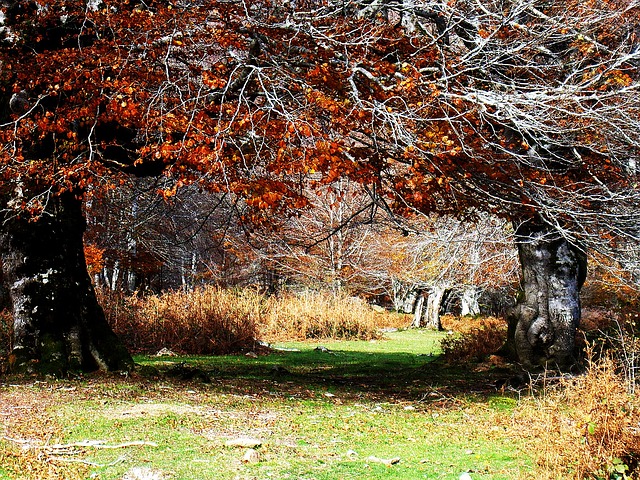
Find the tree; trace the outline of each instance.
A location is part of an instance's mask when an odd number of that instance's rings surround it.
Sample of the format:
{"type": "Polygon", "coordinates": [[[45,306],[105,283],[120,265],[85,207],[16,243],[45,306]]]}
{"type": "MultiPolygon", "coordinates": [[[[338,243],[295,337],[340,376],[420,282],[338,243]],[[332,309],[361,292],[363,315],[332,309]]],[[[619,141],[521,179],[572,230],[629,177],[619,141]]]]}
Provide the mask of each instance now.
{"type": "Polygon", "coordinates": [[[15,365],[57,363],[57,368],[127,368],[132,361],[105,330],[88,281],[81,248],[83,224],[80,203],[89,185],[102,184],[117,188],[123,175],[166,176],[175,182],[161,193],[170,198],[179,186],[188,184],[245,199],[244,222],[268,223],[270,212],[284,212],[307,205],[303,187],[329,185],[342,176],[364,184],[378,208],[399,213],[434,212],[468,218],[484,210],[513,220],[519,239],[525,291],[549,292],[548,296],[528,294],[513,319],[513,350],[523,364],[571,364],[573,355],[570,339],[580,311],[576,307],[585,249],[637,241],[638,56],[637,31],[638,7],[634,0],[547,2],[524,0],[478,2],[308,0],[281,3],[262,0],[133,3],[101,1],[25,0],[3,4],[0,83],[2,250],[4,276],[10,288],[16,322],[15,365]],[[58,301],[73,291],[79,310],[70,316],[58,301]],[[526,271],[544,257],[545,276],[534,282],[526,271]],[[65,246],[41,252],[41,238],[55,239],[65,246]],[[549,283],[560,270],[566,277],[557,295],[549,283]]]}
{"type": "Polygon", "coordinates": [[[277,230],[268,229],[260,240],[263,259],[281,276],[291,283],[309,285],[315,288],[328,288],[336,293],[342,291],[360,295],[376,293],[377,282],[367,270],[368,266],[376,265],[377,254],[373,245],[380,219],[376,213],[375,204],[358,183],[343,177],[330,184],[308,192],[309,206],[295,215],[282,218],[277,230]]]}
{"type": "Polygon", "coordinates": [[[389,261],[386,270],[389,277],[387,283],[392,286],[395,309],[414,314],[413,325],[417,327],[427,326],[438,329],[440,325],[439,317],[445,295],[459,297],[462,315],[479,314],[478,296],[483,291],[498,287],[508,286],[514,283],[516,261],[511,236],[511,227],[499,218],[484,215],[478,217],[473,224],[448,217],[433,217],[412,222],[411,226],[415,233],[402,237],[386,238],[386,245],[378,250],[385,251],[389,261]]]}
{"type": "Polygon", "coordinates": [[[222,286],[235,285],[246,281],[251,266],[238,260],[244,239],[238,219],[243,207],[239,200],[233,201],[228,194],[205,192],[193,185],[177,189],[175,195],[165,198],[157,191],[172,188],[175,182],[165,178],[134,178],[115,189],[92,191],[86,207],[88,225],[84,244],[102,253],[92,267],[95,285],[129,293],[151,290],[156,292],[173,288],[191,288],[204,281],[222,286]],[[231,245],[238,238],[237,246],[231,245]]]}

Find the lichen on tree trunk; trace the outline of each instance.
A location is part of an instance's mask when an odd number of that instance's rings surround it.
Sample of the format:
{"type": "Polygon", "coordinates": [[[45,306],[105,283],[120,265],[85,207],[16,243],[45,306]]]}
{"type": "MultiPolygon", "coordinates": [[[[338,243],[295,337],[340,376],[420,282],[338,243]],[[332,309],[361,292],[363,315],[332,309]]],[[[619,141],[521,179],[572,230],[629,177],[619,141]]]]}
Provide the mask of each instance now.
{"type": "Polygon", "coordinates": [[[516,239],[522,271],[521,290],[518,302],[508,316],[509,323],[507,344],[504,349],[527,368],[534,368],[539,366],[564,369],[571,368],[575,363],[575,336],[581,313],[579,293],[585,279],[587,262],[586,255],[580,248],[570,243],[552,228],[540,221],[527,221],[518,226],[516,230],[516,239]]]}
{"type": "Polygon", "coordinates": [[[5,219],[0,232],[0,248],[4,280],[9,291],[14,320],[13,346],[9,361],[12,371],[35,371],[47,373],[64,374],[70,371],[117,370],[130,370],[134,364],[129,353],[108,325],[103,311],[98,302],[87,271],[82,239],[86,224],[82,211],[82,200],[71,193],[49,199],[45,212],[35,220],[26,216],[5,219]]]}

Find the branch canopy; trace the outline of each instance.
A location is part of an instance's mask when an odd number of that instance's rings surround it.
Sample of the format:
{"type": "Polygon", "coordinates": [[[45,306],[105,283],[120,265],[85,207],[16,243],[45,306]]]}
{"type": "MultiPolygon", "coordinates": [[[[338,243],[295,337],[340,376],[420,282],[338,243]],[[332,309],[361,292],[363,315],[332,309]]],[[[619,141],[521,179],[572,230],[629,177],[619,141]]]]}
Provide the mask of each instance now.
{"type": "MultiPolygon", "coordinates": [[[[306,0],[293,2],[239,1],[136,2],[29,0],[3,4],[0,52],[0,121],[2,208],[9,214],[42,212],[49,196],[66,191],[80,192],[97,183],[117,186],[121,174],[171,176],[177,186],[191,183],[244,198],[255,220],[266,219],[265,209],[285,211],[309,204],[302,187],[327,185],[344,176],[375,188],[375,201],[402,214],[414,211],[461,215],[481,209],[515,219],[539,216],[573,242],[586,242],[595,235],[611,241],[637,239],[638,184],[637,157],[640,144],[638,12],[637,0],[546,2],[526,0],[476,2],[419,0],[369,1],[306,0]]],[[[169,197],[176,192],[167,188],[160,193],[169,197]]]]}

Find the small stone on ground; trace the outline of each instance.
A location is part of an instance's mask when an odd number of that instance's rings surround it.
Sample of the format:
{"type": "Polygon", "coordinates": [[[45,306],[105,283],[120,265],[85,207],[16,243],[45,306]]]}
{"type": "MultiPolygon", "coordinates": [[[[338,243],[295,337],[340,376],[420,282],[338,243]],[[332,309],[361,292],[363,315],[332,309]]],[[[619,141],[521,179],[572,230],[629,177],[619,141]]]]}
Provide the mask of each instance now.
{"type": "Polygon", "coordinates": [[[231,439],[226,442],[225,445],[231,447],[236,447],[251,448],[258,447],[262,445],[262,441],[258,439],[249,437],[241,437],[239,438],[231,439]]]}
{"type": "Polygon", "coordinates": [[[259,463],[260,459],[260,456],[258,452],[254,449],[250,448],[251,449],[247,449],[243,457],[243,462],[245,463],[249,463],[253,464],[255,463],[259,463]]]}
{"type": "Polygon", "coordinates": [[[167,480],[169,477],[164,474],[160,471],[156,470],[146,467],[133,467],[123,475],[122,480],[167,480]]]}
{"type": "Polygon", "coordinates": [[[373,456],[367,457],[367,461],[374,463],[379,463],[383,464],[387,466],[391,466],[396,464],[400,462],[401,459],[399,457],[395,457],[390,459],[385,459],[373,456]]]}

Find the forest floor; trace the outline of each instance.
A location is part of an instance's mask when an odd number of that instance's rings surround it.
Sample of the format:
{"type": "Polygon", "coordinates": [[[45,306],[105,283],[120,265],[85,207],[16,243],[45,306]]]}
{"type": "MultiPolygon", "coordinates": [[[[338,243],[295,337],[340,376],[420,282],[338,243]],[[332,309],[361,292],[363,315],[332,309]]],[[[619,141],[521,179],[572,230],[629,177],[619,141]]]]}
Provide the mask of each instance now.
{"type": "Polygon", "coordinates": [[[126,479],[130,480],[189,479],[458,479],[466,473],[473,479],[546,478],[539,468],[541,452],[531,448],[530,424],[540,400],[531,385],[521,386],[513,368],[495,361],[462,366],[445,365],[439,358],[440,341],[446,333],[412,330],[386,333],[382,340],[353,342],[304,342],[276,344],[277,350],[258,352],[254,355],[210,357],[135,357],[141,368],[129,376],[95,375],[71,379],[6,378],[0,385],[0,479],[126,479]]]}

